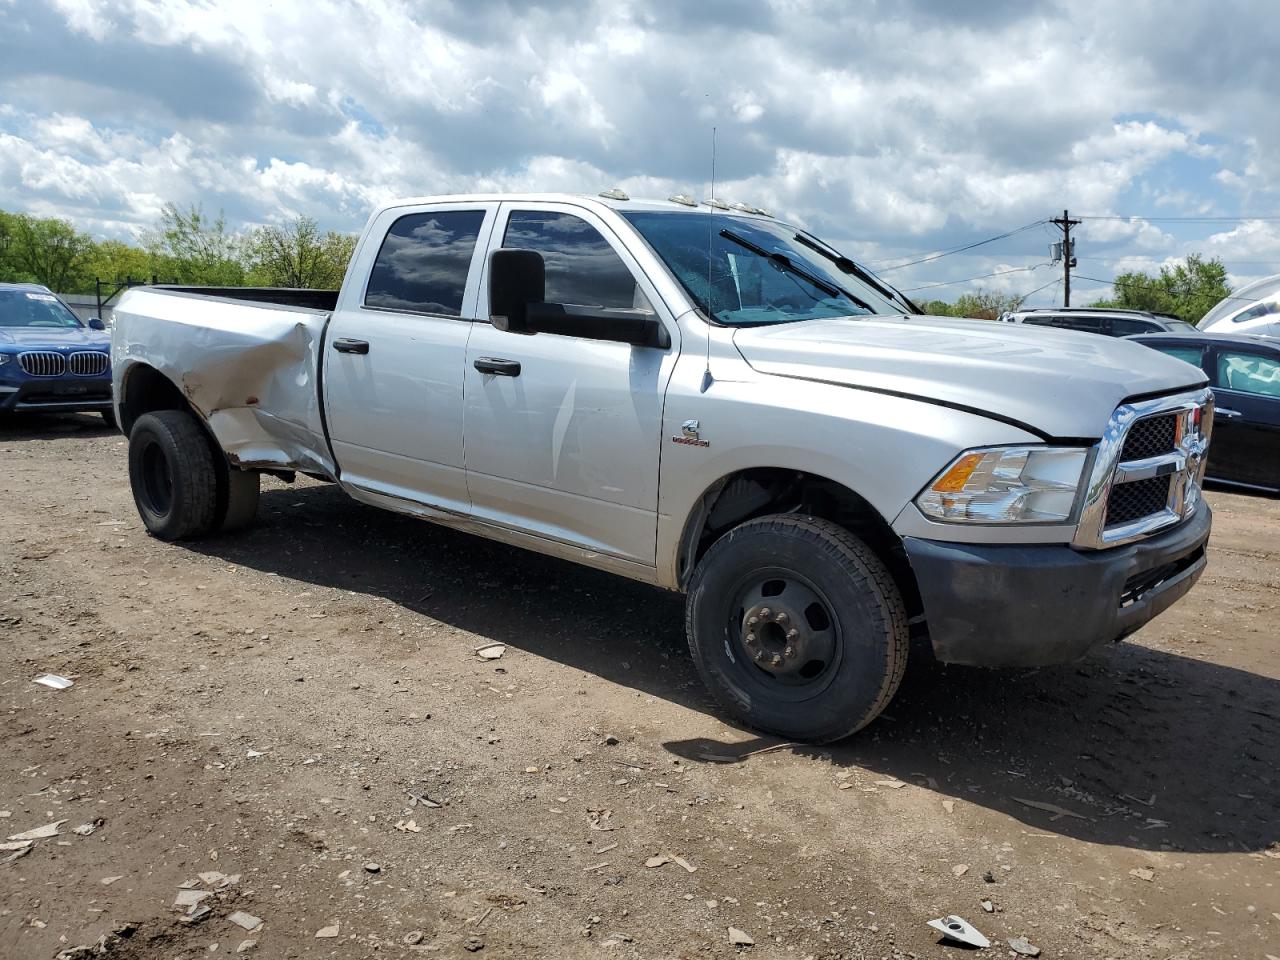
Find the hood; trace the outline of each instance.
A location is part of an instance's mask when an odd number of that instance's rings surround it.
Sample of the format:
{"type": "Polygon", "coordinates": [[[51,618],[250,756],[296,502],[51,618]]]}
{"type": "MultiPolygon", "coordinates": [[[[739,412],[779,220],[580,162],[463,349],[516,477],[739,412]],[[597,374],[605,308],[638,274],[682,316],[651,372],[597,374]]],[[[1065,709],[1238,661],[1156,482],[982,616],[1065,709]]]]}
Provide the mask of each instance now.
{"type": "Polygon", "coordinates": [[[29,349],[70,347],[108,349],[110,345],[110,334],[106,331],[98,331],[85,327],[81,328],[27,327],[0,327],[0,346],[16,345],[29,349]]]}
{"type": "Polygon", "coordinates": [[[975,411],[1032,428],[1034,432],[1053,438],[1097,438],[1114,410],[1125,398],[1194,388],[1207,382],[1201,370],[1140,344],[1088,333],[991,321],[905,316],[807,321],[734,331],[734,343],[749,365],[762,373],[831,383],[908,396],[975,411]]]}

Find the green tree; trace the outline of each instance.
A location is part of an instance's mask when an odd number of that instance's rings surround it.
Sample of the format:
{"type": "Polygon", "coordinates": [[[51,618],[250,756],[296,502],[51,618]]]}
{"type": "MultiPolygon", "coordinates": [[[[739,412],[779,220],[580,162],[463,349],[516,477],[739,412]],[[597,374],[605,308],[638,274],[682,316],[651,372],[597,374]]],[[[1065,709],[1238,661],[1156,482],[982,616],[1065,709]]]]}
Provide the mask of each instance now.
{"type": "MultiPolygon", "coordinates": [[[[147,281],[159,273],[155,257],[148,251],[119,240],[104,240],[94,243],[87,257],[86,273],[90,281],[99,279],[106,283],[122,282],[127,279],[147,281]]],[[[158,276],[162,282],[173,278],[165,276],[158,276]]]]}
{"type": "Polygon", "coordinates": [[[1014,295],[985,290],[979,290],[974,293],[962,294],[954,304],[939,300],[929,301],[921,305],[927,314],[942,316],[962,317],[995,320],[1004,312],[1018,309],[1027,295],[1014,295]]]}
{"type": "Polygon", "coordinates": [[[1138,271],[1119,274],[1113,282],[1114,298],[1095,302],[1092,306],[1137,309],[1173,314],[1194,324],[1211,308],[1231,293],[1224,264],[1216,258],[1207,261],[1196,253],[1171,266],[1162,266],[1157,276],[1138,271]]]}
{"type": "Polygon", "coordinates": [[[355,246],[356,237],[331,231],[321,234],[315,219],[300,216],[284,225],[263,226],[255,230],[249,242],[251,260],[250,281],[256,285],[298,288],[335,289],[339,287],[355,246]]]}
{"type": "Polygon", "coordinates": [[[227,230],[225,217],[220,213],[216,219],[205,215],[200,204],[183,209],[171,203],[165,205],[158,226],[144,237],[147,250],[154,259],[153,265],[157,272],[182,284],[223,286],[243,285],[246,277],[247,245],[242,237],[227,230]]]}
{"type": "Polygon", "coordinates": [[[0,279],[38,283],[58,292],[73,292],[83,288],[85,281],[85,263],[93,241],[88,235],[78,232],[68,221],[50,218],[38,218],[23,214],[5,214],[0,223],[0,265],[4,272],[0,279]]]}

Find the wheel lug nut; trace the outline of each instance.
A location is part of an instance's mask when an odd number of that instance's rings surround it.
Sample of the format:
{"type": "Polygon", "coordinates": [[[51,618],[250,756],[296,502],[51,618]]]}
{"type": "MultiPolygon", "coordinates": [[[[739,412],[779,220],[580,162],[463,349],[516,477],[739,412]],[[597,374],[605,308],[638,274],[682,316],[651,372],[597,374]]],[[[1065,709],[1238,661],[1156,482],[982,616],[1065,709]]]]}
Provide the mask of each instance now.
{"type": "Polygon", "coordinates": [[[753,627],[757,625],[760,619],[756,616],[750,616],[746,622],[748,627],[753,627]]]}
{"type": "Polygon", "coordinates": [[[799,635],[797,628],[793,628],[787,631],[786,637],[788,641],[793,641],[797,639],[799,635]]]}
{"type": "Polygon", "coordinates": [[[781,656],[777,654],[774,654],[771,659],[771,665],[778,666],[782,664],[783,660],[781,656]]]}
{"type": "Polygon", "coordinates": [[[786,623],[789,619],[788,614],[784,611],[779,611],[776,615],[775,619],[777,623],[782,624],[786,623]]]}
{"type": "Polygon", "coordinates": [[[796,656],[796,652],[794,647],[788,645],[783,652],[784,657],[788,659],[792,659],[796,656]]]}
{"type": "Polygon", "coordinates": [[[771,616],[771,611],[769,607],[765,607],[760,610],[760,617],[767,618],[771,616]]]}
{"type": "Polygon", "coordinates": [[[754,646],[757,641],[757,636],[753,633],[748,633],[745,637],[745,641],[746,645],[750,646],[754,646]]]}
{"type": "Polygon", "coordinates": [[[757,662],[761,661],[764,658],[765,654],[763,650],[757,649],[753,655],[753,659],[757,662]]]}

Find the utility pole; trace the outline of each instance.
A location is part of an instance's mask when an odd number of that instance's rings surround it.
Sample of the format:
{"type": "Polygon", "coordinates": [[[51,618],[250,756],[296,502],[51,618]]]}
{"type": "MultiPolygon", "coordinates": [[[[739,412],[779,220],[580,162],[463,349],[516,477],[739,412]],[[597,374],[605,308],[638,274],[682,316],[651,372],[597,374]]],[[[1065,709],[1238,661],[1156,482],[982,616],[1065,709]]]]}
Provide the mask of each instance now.
{"type": "Polygon", "coordinates": [[[1073,243],[1070,237],[1071,227],[1080,224],[1081,220],[1069,218],[1068,212],[1065,208],[1062,217],[1053,219],[1050,222],[1058,226],[1063,232],[1062,256],[1064,275],[1064,308],[1070,306],[1070,284],[1071,268],[1077,264],[1074,255],[1073,243]]]}

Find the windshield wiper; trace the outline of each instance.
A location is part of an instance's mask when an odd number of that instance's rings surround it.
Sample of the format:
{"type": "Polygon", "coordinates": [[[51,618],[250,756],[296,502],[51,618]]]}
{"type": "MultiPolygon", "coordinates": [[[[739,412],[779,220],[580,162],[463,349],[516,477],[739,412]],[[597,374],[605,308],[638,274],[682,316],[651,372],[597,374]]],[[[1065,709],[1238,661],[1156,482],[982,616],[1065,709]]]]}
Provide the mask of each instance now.
{"type": "Polygon", "coordinates": [[[725,229],[720,231],[721,236],[768,260],[784,270],[806,281],[832,298],[843,297],[871,313],[876,312],[870,305],[842,287],[828,281],[795,264],[788,255],[778,252],[772,252],[729,230],[725,229]]]}
{"type": "Polygon", "coordinates": [[[830,260],[843,272],[854,276],[890,299],[907,306],[910,311],[917,314],[924,314],[921,309],[902,293],[884,283],[849,258],[828,247],[822,242],[806,234],[796,233],[794,239],[830,260]]]}

